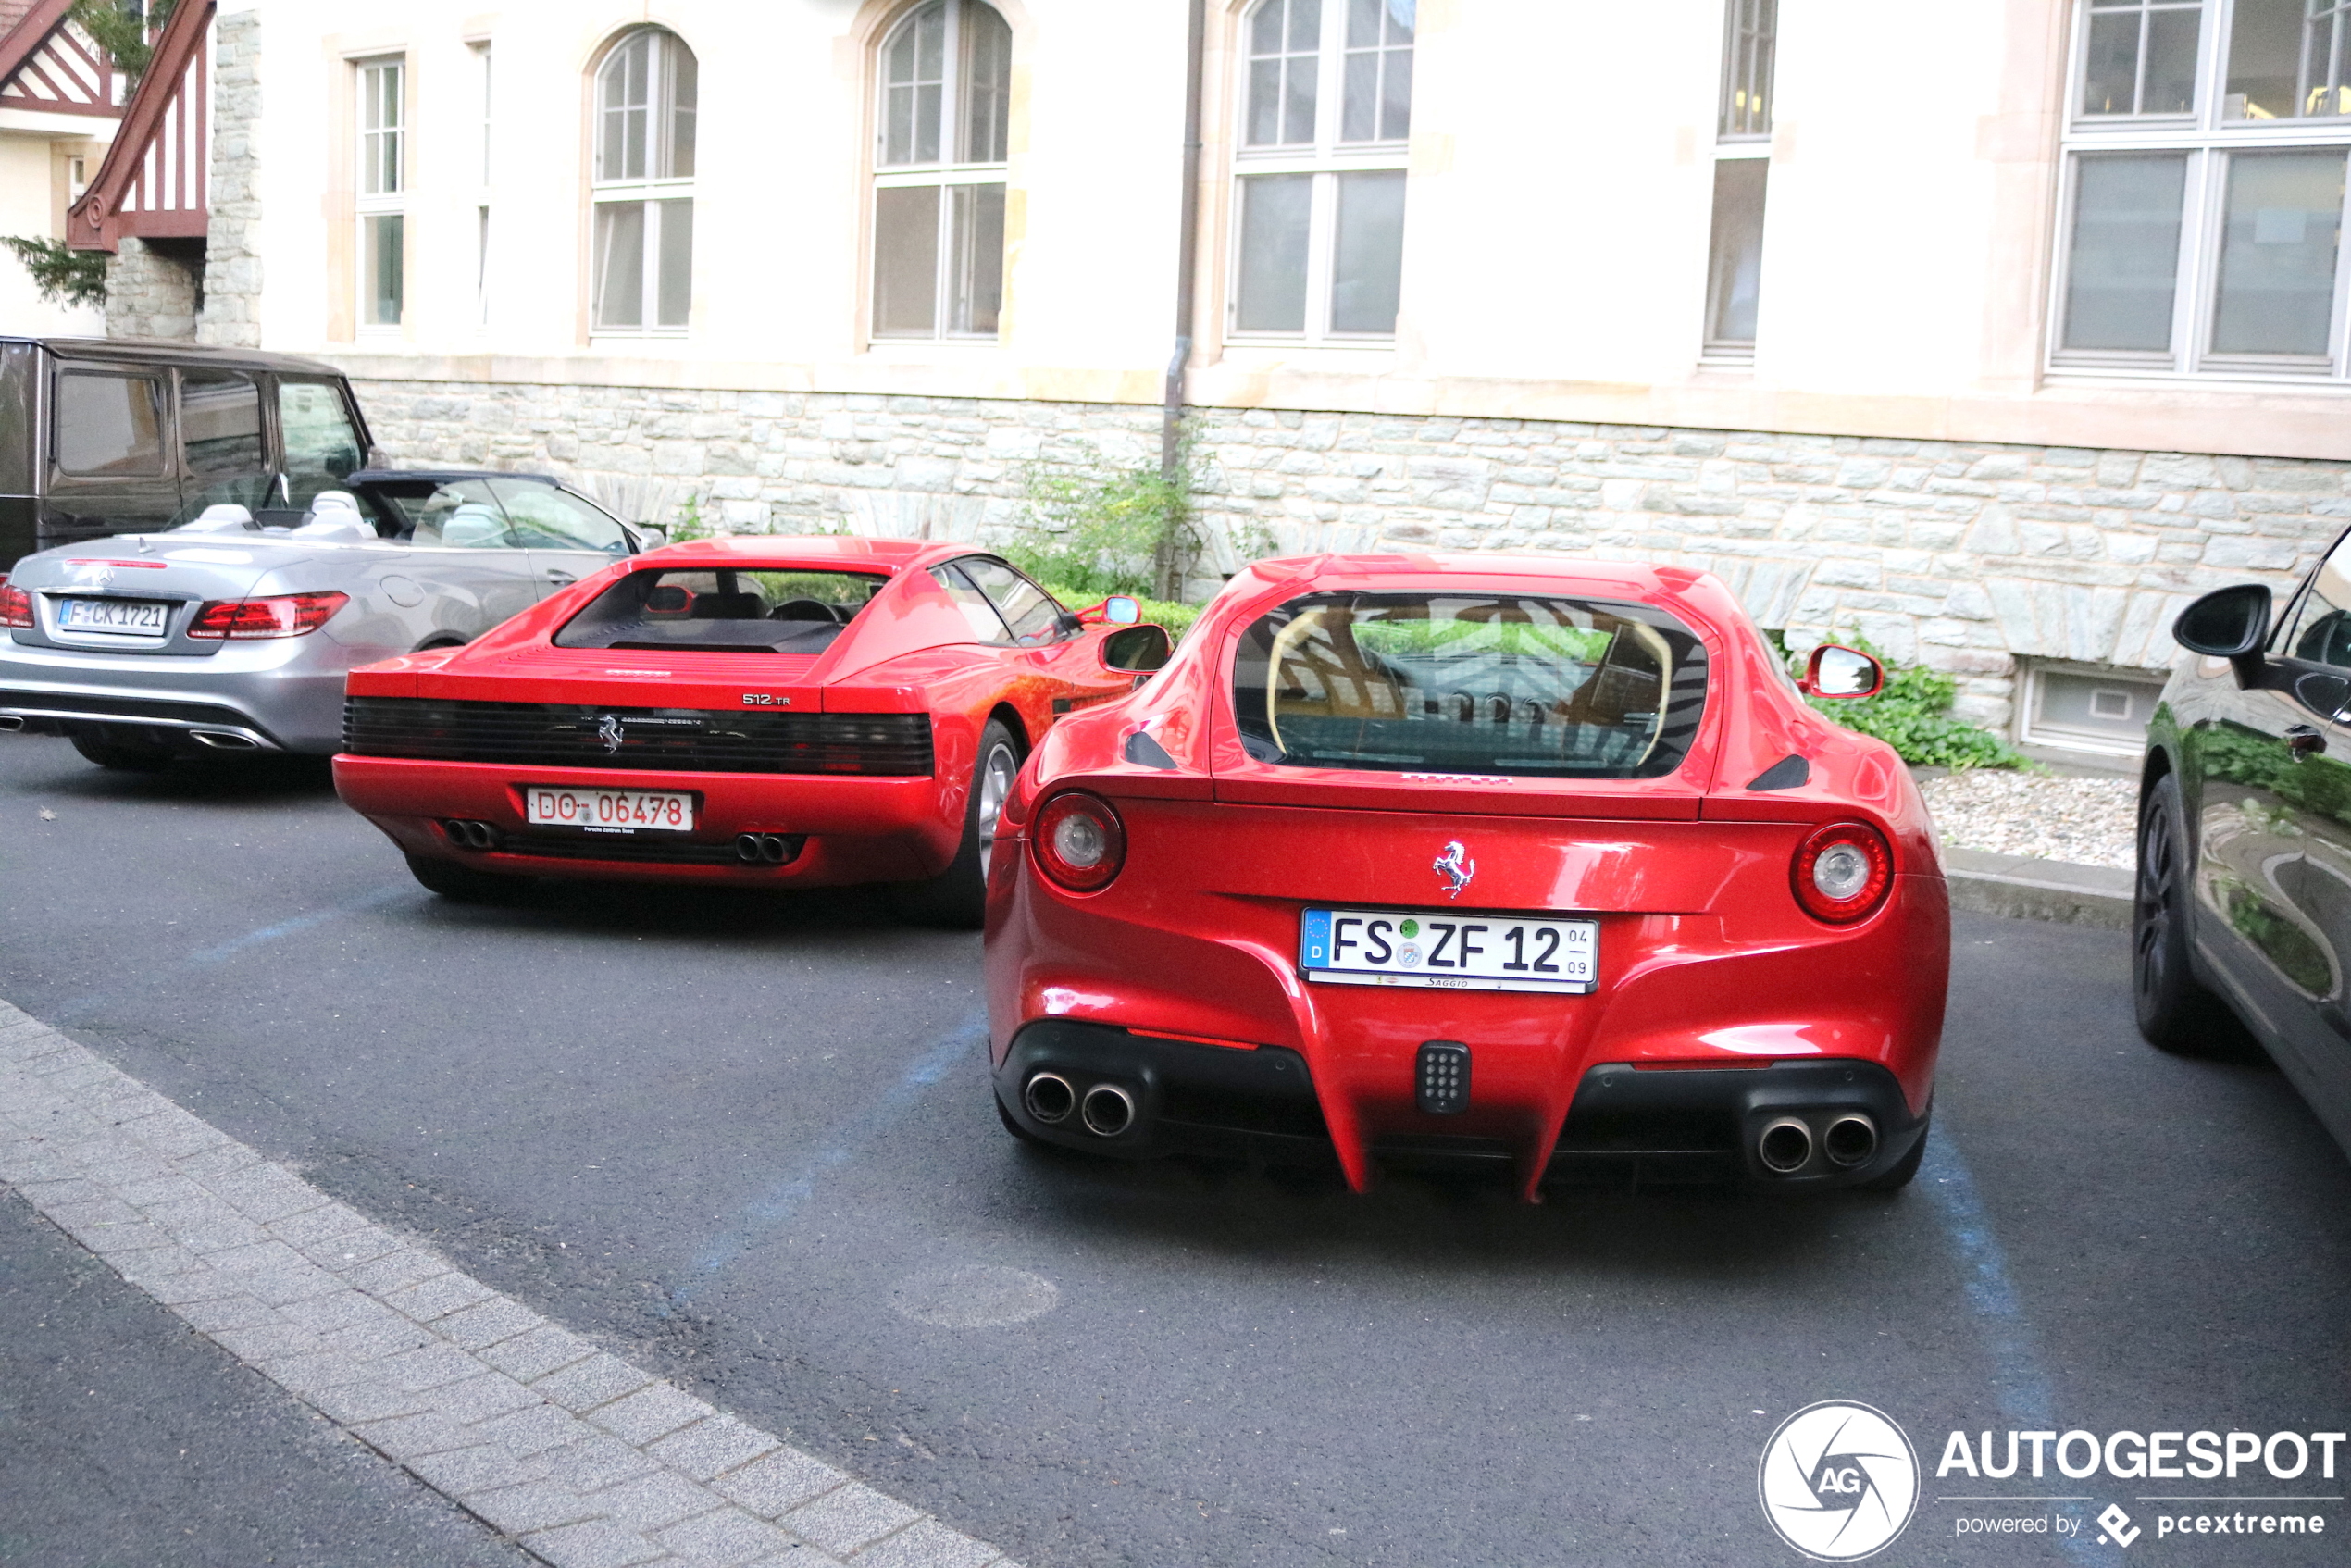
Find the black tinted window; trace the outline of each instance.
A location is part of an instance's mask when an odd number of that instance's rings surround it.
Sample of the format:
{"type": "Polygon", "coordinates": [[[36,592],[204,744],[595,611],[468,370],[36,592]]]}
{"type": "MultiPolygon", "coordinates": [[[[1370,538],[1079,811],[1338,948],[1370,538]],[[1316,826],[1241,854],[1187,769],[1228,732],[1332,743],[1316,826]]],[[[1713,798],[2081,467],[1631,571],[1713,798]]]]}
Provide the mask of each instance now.
{"type": "Polygon", "coordinates": [[[823,650],[889,579],[874,573],[743,569],[638,570],[622,577],[562,628],[554,641],[558,647],[649,651],[683,649],[753,653],[815,653],[823,650]]]}
{"type": "Polygon", "coordinates": [[[1235,673],[1236,706],[1244,746],[1259,760],[1281,765],[1390,771],[1622,778],[1659,778],[1678,768],[1695,736],[1705,696],[1707,669],[1704,650],[1686,626],[1661,610],[1633,604],[1467,592],[1437,594],[1326,593],[1293,601],[1252,625],[1241,641],[1235,673]]]}
{"type": "Polygon", "coordinates": [[[342,488],[344,478],[360,467],[362,458],[358,440],[337,388],[329,383],[284,380],[277,388],[288,483],[286,500],[290,506],[305,507],[322,490],[342,488]]]}
{"type": "Polygon", "coordinates": [[[1061,635],[1061,606],[1029,580],[1001,563],[976,558],[957,563],[967,576],[983,591],[1010,628],[1015,642],[1033,645],[1051,641],[1061,635]]]}
{"type": "Polygon", "coordinates": [[[189,471],[202,478],[258,473],[264,467],[260,397],[257,386],[250,377],[230,373],[185,371],[180,378],[181,434],[189,471]]]}
{"type": "Polygon", "coordinates": [[[164,470],[162,434],[163,383],[155,378],[68,371],[58,376],[56,417],[56,467],[67,474],[84,476],[160,476],[164,470]]]}

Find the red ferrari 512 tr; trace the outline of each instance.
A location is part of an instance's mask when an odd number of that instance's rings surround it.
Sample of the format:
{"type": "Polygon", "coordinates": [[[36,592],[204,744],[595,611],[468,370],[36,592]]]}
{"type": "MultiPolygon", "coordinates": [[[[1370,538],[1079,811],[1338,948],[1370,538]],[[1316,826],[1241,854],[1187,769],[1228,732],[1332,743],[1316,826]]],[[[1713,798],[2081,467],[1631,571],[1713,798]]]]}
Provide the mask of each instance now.
{"type": "Polygon", "coordinates": [[[1481,556],[1375,555],[1262,561],[1237,576],[1143,691],[1059,725],[1031,756],[1008,801],[989,887],[987,970],[997,1105],[1014,1133],[1108,1155],[1191,1151],[1336,1160],[1359,1190],[1381,1163],[1480,1160],[1511,1171],[1529,1199],[1548,1177],[1596,1161],[1636,1165],[1636,1179],[1717,1174],[1792,1190],[1906,1185],[1923,1153],[1947,989],[1947,894],[1925,807],[1895,753],[1812,712],[1802,695],[1870,696],[1884,676],[1865,653],[1822,647],[1800,687],[1723,584],[1699,571],[1481,556]]]}
{"type": "Polygon", "coordinates": [[[464,646],[398,657],[353,671],[348,680],[343,752],[333,762],[338,793],[394,840],[423,885],[449,897],[483,897],[516,876],[803,887],[886,881],[910,917],[977,926],[995,824],[1024,754],[1064,714],[1125,695],[1168,654],[1164,629],[1137,623],[1134,601],[1117,598],[1076,616],[1005,563],[966,546],[849,538],[743,538],[680,543],[613,565],[464,646]]]}

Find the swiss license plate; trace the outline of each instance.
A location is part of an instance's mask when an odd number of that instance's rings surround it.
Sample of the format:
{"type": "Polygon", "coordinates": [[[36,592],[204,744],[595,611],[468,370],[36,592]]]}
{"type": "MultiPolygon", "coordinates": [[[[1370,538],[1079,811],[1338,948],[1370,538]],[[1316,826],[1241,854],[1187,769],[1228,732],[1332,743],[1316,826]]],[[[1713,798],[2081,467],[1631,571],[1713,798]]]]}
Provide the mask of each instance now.
{"type": "Polygon", "coordinates": [[[1308,909],[1302,913],[1300,964],[1308,980],[1329,983],[1486,990],[1586,993],[1597,981],[1598,921],[1589,919],[1525,918],[1466,911],[1438,913],[1362,909],[1308,909]]]}
{"type": "Polygon", "coordinates": [[[540,786],[525,787],[526,819],[528,823],[610,832],[655,831],[691,832],[695,826],[694,798],[690,793],[540,786]]]}
{"type": "Polygon", "coordinates": [[[62,630],[160,639],[167,632],[171,604],[166,601],[103,598],[68,598],[60,601],[58,625],[62,630]]]}

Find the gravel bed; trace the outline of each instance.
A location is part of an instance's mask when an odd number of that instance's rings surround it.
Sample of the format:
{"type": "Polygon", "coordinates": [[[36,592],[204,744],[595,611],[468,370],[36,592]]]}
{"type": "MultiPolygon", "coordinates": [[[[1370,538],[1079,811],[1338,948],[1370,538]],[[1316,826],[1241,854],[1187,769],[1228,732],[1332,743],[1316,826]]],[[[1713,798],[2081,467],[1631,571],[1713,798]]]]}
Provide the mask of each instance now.
{"type": "Polygon", "coordinates": [[[1949,847],[2039,857],[2082,865],[2129,870],[2133,865],[2137,781],[2128,778],[2079,778],[2000,770],[1967,770],[1924,780],[1921,786],[1943,844],[1949,847]]]}

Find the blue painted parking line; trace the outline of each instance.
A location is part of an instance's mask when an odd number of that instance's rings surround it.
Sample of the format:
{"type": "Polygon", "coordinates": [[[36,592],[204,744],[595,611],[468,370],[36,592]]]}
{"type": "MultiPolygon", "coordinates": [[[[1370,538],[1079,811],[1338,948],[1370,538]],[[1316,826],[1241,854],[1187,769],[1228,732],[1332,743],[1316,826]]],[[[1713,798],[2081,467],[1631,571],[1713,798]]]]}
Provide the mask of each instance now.
{"type": "Polygon", "coordinates": [[[732,1226],[714,1238],[696,1253],[689,1279],[672,1288],[658,1311],[662,1316],[689,1302],[732,1263],[791,1223],[825,1175],[846,1165],[861,1151],[913,1111],[926,1091],[987,1043],[987,1019],[984,1006],[975,1007],[952,1031],[914,1063],[873,1103],[840,1125],[827,1146],[806,1158],[740,1212],[732,1226]]]}

